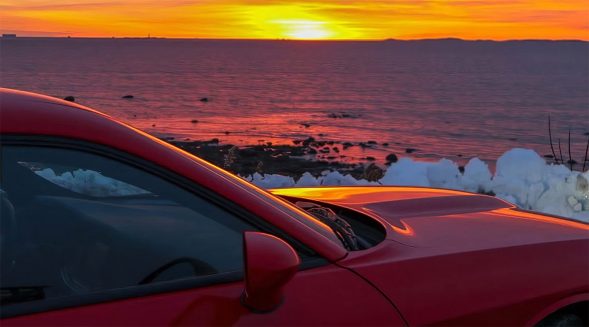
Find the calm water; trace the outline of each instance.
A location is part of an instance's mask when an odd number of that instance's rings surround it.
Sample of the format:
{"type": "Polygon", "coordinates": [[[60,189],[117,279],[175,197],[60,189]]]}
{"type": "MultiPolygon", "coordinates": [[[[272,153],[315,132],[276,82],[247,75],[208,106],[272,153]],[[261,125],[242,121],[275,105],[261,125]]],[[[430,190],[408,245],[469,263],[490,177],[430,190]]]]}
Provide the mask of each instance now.
{"type": "Polygon", "coordinates": [[[419,149],[412,156],[427,159],[444,157],[455,159],[477,156],[491,161],[512,147],[533,148],[541,154],[549,154],[547,118],[550,113],[553,121],[553,137],[566,143],[568,129],[572,129],[572,148],[577,161],[582,160],[589,128],[589,42],[470,42],[448,41],[412,42],[324,42],[133,39],[26,39],[0,40],[0,60],[1,86],[60,96],[74,95],[79,103],[93,107],[157,135],[200,140],[216,137],[226,142],[244,145],[262,142],[287,143],[310,136],[324,140],[389,143],[388,147],[380,145],[373,149],[351,151],[352,161],[367,155],[382,158],[390,152],[403,153],[406,147],[419,149]],[[121,99],[127,93],[135,96],[132,100],[121,99]],[[203,97],[209,98],[209,102],[198,101],[203,97]]]}

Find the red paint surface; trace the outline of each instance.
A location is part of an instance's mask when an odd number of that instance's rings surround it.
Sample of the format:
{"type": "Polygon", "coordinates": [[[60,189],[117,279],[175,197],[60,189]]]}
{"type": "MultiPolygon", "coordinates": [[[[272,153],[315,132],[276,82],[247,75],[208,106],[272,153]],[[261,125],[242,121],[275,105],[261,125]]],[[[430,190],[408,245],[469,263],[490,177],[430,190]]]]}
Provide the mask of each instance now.
{"type": "Polygon", "coordinates": [[[284,290],[284,303],[272,313],[254,314],[239,303],[245,285],[241,282],[199,288],[53,311],[2,320],[2,326],[58,325],[62,326],[175,325],[404,325],[404,319],[411,325],[524,325],[533,323],[562,306],[589,299],[589,225],[563,219],[515,210],[511,205],[493,198],[461,192],[421,188],[365,187],[276,190],[275,193],[326,202],[363,212],[381,223],[387,230],[386,240],[371,249],[349,253],[335,242],[300,221],[314,219],[265,192],[197,158],[105,116],[70,103],[20,92],[1,91],[0,132],[6,134],[52,135],[84,140],[112,147],[153,162],[204,186],[249,210],[298,239],[332,263],[320,267],[298,272],[284,290]]]}

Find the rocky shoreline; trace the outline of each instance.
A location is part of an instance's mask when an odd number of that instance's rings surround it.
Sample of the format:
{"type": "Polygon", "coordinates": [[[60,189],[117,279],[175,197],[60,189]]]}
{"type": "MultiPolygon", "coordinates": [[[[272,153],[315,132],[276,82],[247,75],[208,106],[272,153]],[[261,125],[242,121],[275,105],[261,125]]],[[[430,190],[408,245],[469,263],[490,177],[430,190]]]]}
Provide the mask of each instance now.
{"type": "MultiPolygon", "coordinates": [[[[364,163],[350,163],[339,161],[335,154],[341,153],[346,147],[363,145],[341,144],[327,141],[316,141],[312,138],[293,141],[293,145],[274,145],[270,143],[238,147],[232,144],[223,144],[217,139],[202,141],[179,141],[167,138],[163,140],[173,145],[229,171],[244,176],[251,175],[255,173],[266,174],[278,174],[298,178],[306,171],[314,176],[319,176],[326,171],[336,171],[351,175],[355,178],[376,181],[383,177],[386,166],[381,165],[369,160],[364,163]]],[[[390,154],[387,158],[387,164],[397,161],[397,157],[390,154]]],[[[363,146],[370,146],[368,143],[363,146]]]]}
{"type": "MultiPolygon", "coordinates": [[[[385,143],[380,144],[374,141],[360,142],[355,143],[319,140],[309,137],[305,139],[292,140],[292,144],[274,144],[270,142],[260,142],[255,145],[240,146],[222,142],[216,138],[204,141],[190,140],[178,140],[172,137],[162,137],[161,139],[237,175],[250,176],[256,173],[263,174],[274,174],[291,177],[298,180],[305,172],[317,178],[328,172],[336,171],[345,175],[350,175],[356,179],[371,182],[377,181],[381,179],[390,165],[397,162],[401,157],[407,156],[411,159],[416,159],[412,154],[419,150],[412,148],[403,148],[399,149],[385,143]],[[365,155],[369,151],[377,151],[383,147],[388,150],[379,159],[365,155]]],[[[453,159],[460,173],[464,173],[465,158],[459,156],[453,159]]],[[[583,162],[567,162],[571,170],[582,170],[583,162]]],[[[544,155],[543,159],[549,164],[558,164],[551,155],[544,155]]],[[[489,162],[490,168],[494,171],[494,162],[489,162]]]]}

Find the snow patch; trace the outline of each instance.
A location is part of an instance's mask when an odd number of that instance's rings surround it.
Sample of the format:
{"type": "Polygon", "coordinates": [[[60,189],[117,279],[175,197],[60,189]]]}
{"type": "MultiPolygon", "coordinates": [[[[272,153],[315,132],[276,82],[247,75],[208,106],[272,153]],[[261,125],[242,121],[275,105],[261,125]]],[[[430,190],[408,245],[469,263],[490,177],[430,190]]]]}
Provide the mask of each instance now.
{"type": "Polygon", "coordinates": [[[309,187],[316,186],[320,185],[320,181],[313,176],[313,175],[308,172],[305,172],[299,179],[294,186],[301,187],[309,187]]]}
{"type": "Polygon", "coordinates": [[[489,168],[487,164],[478,158],[472,158],[465,166],[464,173],[462,179],[462,185],[465,190],[471,192],[490,192],[491,188],[491,181],[492,175],[489,168]]]}

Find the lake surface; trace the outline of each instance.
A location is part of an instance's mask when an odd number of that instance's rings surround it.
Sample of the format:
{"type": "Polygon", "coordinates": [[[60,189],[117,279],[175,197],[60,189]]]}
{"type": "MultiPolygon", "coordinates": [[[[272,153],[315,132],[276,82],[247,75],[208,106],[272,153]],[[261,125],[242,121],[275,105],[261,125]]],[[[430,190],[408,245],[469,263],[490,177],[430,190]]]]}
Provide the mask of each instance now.
{"type": "Polygon", "coordinates": [[[551,115],[554,141],[561,138],[563,155],[568,158],[567,133],[571,128],[573,157],[582,162],[589,129],[589,43],[572,41],[465,42],[456,40],[431,41],[329,42],[144,39],[75,39],[18,38],[0,40],[0,86],[42,93],[59,97],[74,96],[77,102],[100,110],[151,133],[183,139],[200,140],[218,138],[223,142],[243,145],[271,142],[275,144],[292,144],[292,140],[313,137],[318,140],[346,142],[378,142],[374,148],[351,147],[343,160],[358,161],[369,155],[380,160],[392,152],[405,156],[405,148],[418,149],[411,156],[428,160],[444,157],[460,161],[476,156],[491,162],[505,151],[515,147],[532,148],[542,155],[551,153],[548,141],[547,119],[551,115]],[[133,95],[134,99],[122,99],[123,95],[133,95]],[[208,102],[199,101],[206,96],[208,102]]]}

